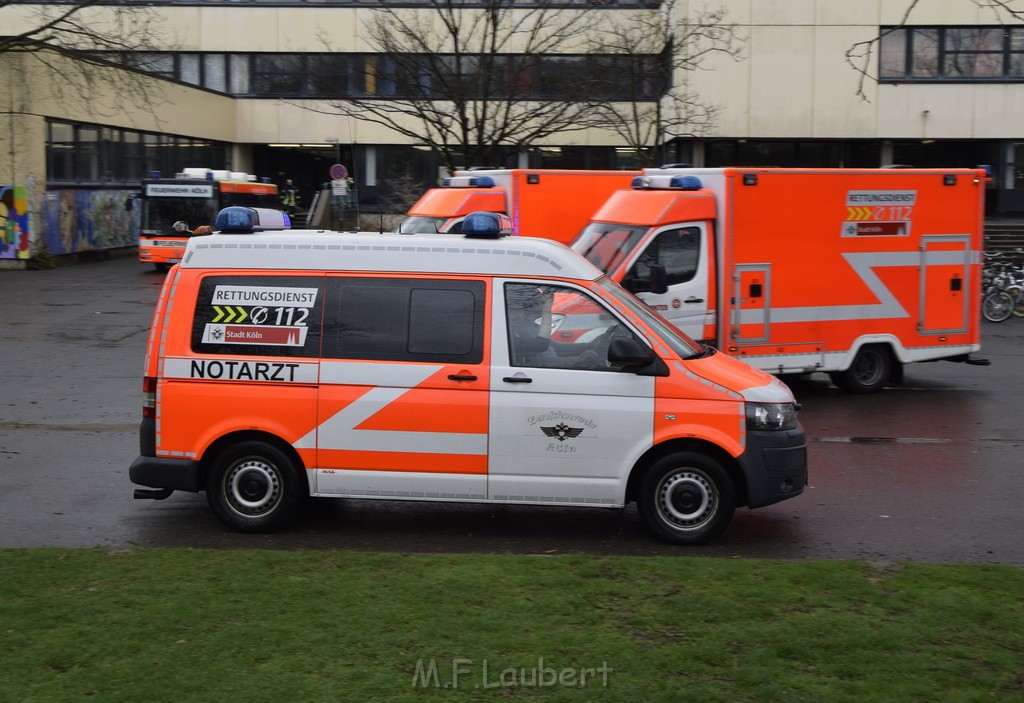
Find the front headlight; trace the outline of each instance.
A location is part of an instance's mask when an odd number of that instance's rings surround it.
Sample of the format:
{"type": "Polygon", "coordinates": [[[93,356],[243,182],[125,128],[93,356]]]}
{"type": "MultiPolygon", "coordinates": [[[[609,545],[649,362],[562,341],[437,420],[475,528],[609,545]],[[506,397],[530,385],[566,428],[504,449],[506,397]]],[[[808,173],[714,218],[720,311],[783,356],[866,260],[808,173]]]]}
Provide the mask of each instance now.
{"type": "Polygon", "coordinates": [[[797,425],[797,411],[794,403],[768,403],[746,402],[746,425],[748,430],[763,430],[770,431],[795,429],[797,425]]]}

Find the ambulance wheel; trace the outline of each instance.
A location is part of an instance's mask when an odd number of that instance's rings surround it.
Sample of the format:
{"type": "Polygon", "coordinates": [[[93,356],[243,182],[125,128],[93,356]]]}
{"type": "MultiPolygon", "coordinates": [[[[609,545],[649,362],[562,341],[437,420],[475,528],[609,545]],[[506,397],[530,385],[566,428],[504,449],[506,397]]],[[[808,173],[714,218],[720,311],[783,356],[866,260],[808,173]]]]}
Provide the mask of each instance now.
{"type": "Polygon", "coordinates": [[[868,345],[860,348],[857,353],[850,367],[844,371],[833,372],[829,374],[832,381],[838,388],[846,392],[862,394],[879,392],[889,380],[893,371],[894,360],[888,348],[882,345],[868,345]]]}
{"type": "Polygon", "coordinates": [[[735,490],[732,480],[724,468],[715,460],[699,452],[681,451],[663,457],[651,465],[643,479],[637,504],[641,516],[653,533],[667,542],[683,545],[698,545],[707,543],[721,534],[731,521],[735,508],[735,490]]]}
{"type": "Polygon", "coordinates": [[[269,532],[285,526],[294,515],[300,505],[303,494],[295,464],[285,453],[273,445],[259,441],[245,441],[226,448],[214,461],[207,481],[207,496],[210,506],[218,517],[231,528],[245,532],[269,532]]]}
{"type": "Polygon", "coordinates": [[[154,266],[156,271],[159,272],[164,273],[168,271],[171,265],[167,263],[155,263],[154,266]]]}

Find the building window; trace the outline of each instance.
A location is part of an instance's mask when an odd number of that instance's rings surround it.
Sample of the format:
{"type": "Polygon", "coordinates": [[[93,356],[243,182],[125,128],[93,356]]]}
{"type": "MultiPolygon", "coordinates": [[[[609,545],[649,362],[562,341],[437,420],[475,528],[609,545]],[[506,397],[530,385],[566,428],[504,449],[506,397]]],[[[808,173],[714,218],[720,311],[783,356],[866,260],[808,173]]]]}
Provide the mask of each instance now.
{"type": "Polygon", "coordinates": [[[299,54],[258,54],[253,57],[251,91],[255,95],[278,96],[295,96],[302,95],[305,75],[303,56],[299,54]]]}
{"type": "Polygon", "coordinates": [[[222,92],[227,92],[227,58],[225,54],[205,54],[203,57],[203,86],[211,90],[222,92]]]}
{"type": "Polygon", "coordinates": [[[400,61],[383,54],[303,53],[212,54],[183,52],[178,54],[133,52],[122,55],[124,64],[172,80],[235,96],[334,99],[368,97],[445,99],[441,85],[460,85],[466,94],[496,99],[525,100],[576,100],[597,92],[602,99],[654,101],[669,87],[669,72],[661,56],[613,57],[594,55],[534,56],[516,55],[460,56],[403,56],[400,61]]]}
{"type": "Polygon", "coordinates": [[[227,143],[192,139],[184,137],[52,120],[48,122],[46,150],[48,184],[84,184],[139,185],[143,175],[154,170],[170,175],[187,167],[200,165],[227,168],[227,143]]]}
{"type": "Polygon", "coordinates": [[[902,82],[941,80],[950,81],[1024,81],[1024,27],[900,27],[882,28],[879,44],[879,77],[881,81],[902,82]]]}

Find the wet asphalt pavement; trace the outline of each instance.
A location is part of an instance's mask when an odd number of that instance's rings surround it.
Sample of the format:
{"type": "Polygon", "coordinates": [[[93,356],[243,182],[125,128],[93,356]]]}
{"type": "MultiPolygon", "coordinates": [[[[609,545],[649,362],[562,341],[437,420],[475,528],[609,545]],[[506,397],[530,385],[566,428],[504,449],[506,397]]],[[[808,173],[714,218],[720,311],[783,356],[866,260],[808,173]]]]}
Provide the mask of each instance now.
{"type": "Polygon", "coordinates": [[[151,314],[163,277],[130,257],[45,271],[0,271],[0,295],[5,304],[0,336],[4,373],[0,386],[0,547],[181,546],[203,548],[333,549],[409,552],[484,552],[664,555],[802,559],[806,558],[1024,564],[1024,463],[1021,400],[1024,394],[1024,318],[983,326],[983,355],[993,362],[987,367],[942,362],[907,366],[904,384],[877,395],[855,396],[839,393],[823,375],[787,379],[803,406],[801,420],[809,436],[810,486],[799,498],[757,510],[739,509],[728,531],[713,545],[685,549],[660,543],[647,532],[633,507],[622,510],[321,500],[288,533],[240,536],[216,521],[202,495],[176,493],[164,501],[133,500],[127,468],[138,453],[137,426],[142,404],[141,373],[151,314]]]}

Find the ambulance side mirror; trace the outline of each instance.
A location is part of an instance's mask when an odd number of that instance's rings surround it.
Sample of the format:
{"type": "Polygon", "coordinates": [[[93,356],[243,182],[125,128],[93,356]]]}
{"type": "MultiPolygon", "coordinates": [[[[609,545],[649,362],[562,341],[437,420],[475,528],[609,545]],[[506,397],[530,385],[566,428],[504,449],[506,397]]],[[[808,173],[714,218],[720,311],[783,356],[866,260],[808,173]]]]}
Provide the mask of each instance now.
{"type": "Polygon", "coordinates": [[[649,267],[649,272],[647,277],[643,278],[638,277],[629,279],[623,284],[632,293],[649,292],[655,294],[662,294],[668,291],[667,274],[665,267],[660,264],[651,264],[649,267]]]}
{"type": "Polygon", "coordinates": [[[655,264],[650,267],[650,274],[649,278],[650,284],[650,292],[654,294],[662,294],[668,291],[667,274],[665,267],[660,264],[655,264]]]}

